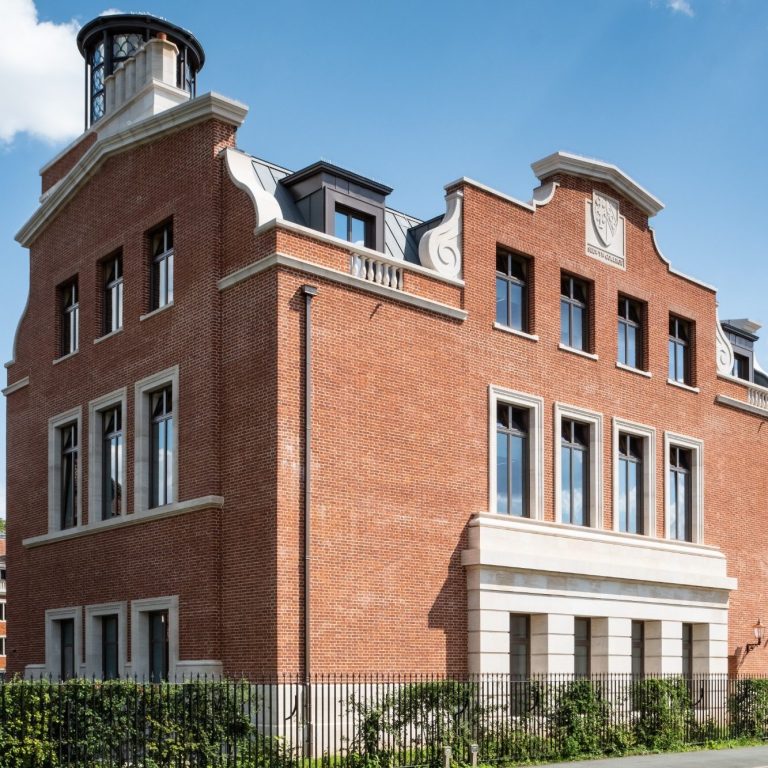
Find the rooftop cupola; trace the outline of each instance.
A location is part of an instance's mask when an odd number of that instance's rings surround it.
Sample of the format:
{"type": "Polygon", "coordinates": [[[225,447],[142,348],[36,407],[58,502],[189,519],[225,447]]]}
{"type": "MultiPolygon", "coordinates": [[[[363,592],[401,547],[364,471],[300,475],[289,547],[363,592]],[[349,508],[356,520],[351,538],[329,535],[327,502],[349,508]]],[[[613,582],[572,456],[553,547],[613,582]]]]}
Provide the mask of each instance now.
{"type": "Polygon", "coordinates": [[[149,116],[195,96],[197,74],[203,68],[205,57],[202,46],[191,33],[161,18],[145,14],[128,13],[99,16],[86,24],[80,31],[77,38],[78,47],[85,60],[85,129],[121,110],[125,113],[125,119],[118,121],[121,126],[149,116]],[[130,102],[133,107],[122,110],[130,102]]]}

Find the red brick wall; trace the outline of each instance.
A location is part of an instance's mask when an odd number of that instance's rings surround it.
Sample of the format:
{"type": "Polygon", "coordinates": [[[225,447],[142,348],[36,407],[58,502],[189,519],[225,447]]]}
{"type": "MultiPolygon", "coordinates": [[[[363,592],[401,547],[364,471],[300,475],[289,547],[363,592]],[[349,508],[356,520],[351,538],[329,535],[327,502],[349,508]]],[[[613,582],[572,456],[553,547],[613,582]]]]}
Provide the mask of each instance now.
{"type": "Polygon", "coordinates": [[[110,158],[39,236],[31,249],[30,306],[21,324],[15,365],[9,371],[10,382],[29,374],[31,384],[8,399],[8,500],[14,511],[8,522],[8,557],[16,573],[10,611],[14,617],[9,668],[16,673],[29,663],[42,663],[44,609],[124,599],[180,594],[181,658],[220,658],[221,511],[210,510],[31,549],[21,546],[22,539],[47,532],[47,419],[78,405],[83,407],[81,449],[83,516],[88,520],[87,433],[88,401],[124,386],[128,388],[128,412],[124,416],[125,469],[125,504],[133,511],[134,382],[174,365],[179,365],[179,498],[183,500],[222,493],[220,455],[220,297],[216,285],[220,270],[221,147],[233,145],[233,127],[211,120],[110,158]],[[141,322],[138,317],[148,310],[148,272],[147,231],[172,216],[175,239],[175,305],[141,322]],[[93,340],[101,335],[100,300],[100,260],[122,247],[124,266],[124,329],[97,345],[93,340]],[[77,274],[81,290],[79,352],[55,366],[51,363],[57,355],[56,286],[77,274]]]}
{"type": "Polygon", "coordinates": [[[81,158],[92,145],[96,143],[98,136],[94,130],[84,134],[74,145],[67,149],[63,155],[41,173],[42,192],[44,193],[65,176],[81,158]]]}
{"type": "MultiPolygon", "coordinates": [[[[10,669],[43,660],[43,613],[46,608],[179,593],[182,659],[221,658],[229,675],[301,671],[303,602],[302,425],[304,301],[299,289],[308,282],[320,290],[313,304],[314,385],[313,452],[312,646],[314,671],[462,672],[466,670],[466,585],[460,560],[471,515],[488,510],[488,385],[494,384],[544,397],[545,519],[554,520],[553,405],[559,401],[604,414],[604,526],[612,528],[612,417],[617,416],[657,428],[657,535],[664,534],[664,430],[701,438],[705,444],[705,542],[722,547],[741,586],[731,599],[731,652],[742,645],[761,608],[768,560],[752,554],[768,546],[759,518],[768,490],[765,474],[748,470],[742,457],[763,457],[768,436],[759,419],[714,404],[717,393],[744,399],[745,389],[716,377],[714,292],[671,273],[656,251],[643,213],[622,200],[626,220],[627,271],[618,270],[584,255],[584,205],[594,185],[564,175],[552,202],[534,212],[471,186],[464,186],[464,289],[422,276],[407,276],[406,290],[468,310],[464,323],[285,268],[273,268],[221,292],[216,280],[277,250],[344,271],[349,267],[345,250],[275,227],[254,238],[255,216],[247,196],[231,184],[217,152],[234,141],[231,128],[212,120],[110,159],[42,234],[32,249],[32,290],[10,381],[30,374],[31,385],[9,397],[8,498],[12,511],[8,545],[14,573],[10,669]],[[29,550],[20,541],[47,530],[47,418],[79,404],[84,408],[82,456],[87,456],[87,401],[125,385],[128,389],[126,501],[133,508],[133,383],[176,363],[180,368],[180,499],[221,493],[226,507],[29,550]],[[495,251],[499,244],[531,256],[535,275],[534,342],[495,329],[495,251]],[[593,285],[594,361],[559,349],[560,270],[580,276],[593,285]],[[146,231],[173,216],[176,253],[176,306],[140,323],[147,306],[146,231]],[[619,292],[648,303],[648,379],[616,368],[616,311],[619,292]],[[99,333],[97,263],[120,246],[123,250],[125,277],[125,329],[99,345],[91,343],[99,333]],[[695,322],[696,394],[667,384],[667,322],[670,311],[695,322]],[[56,367],[55,286],[76,274],[81,284],[81,350],[56,367]]],[[[742,669],[767,671],[763,654],[753,652],[742,669]]]]}

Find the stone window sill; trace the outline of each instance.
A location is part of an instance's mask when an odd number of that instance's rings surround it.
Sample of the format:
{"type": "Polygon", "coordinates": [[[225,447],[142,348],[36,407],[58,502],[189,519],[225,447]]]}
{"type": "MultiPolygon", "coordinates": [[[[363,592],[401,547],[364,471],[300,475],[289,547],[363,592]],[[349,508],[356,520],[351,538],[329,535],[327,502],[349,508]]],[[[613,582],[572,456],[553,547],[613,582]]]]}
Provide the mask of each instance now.
{"type": "Polygon", "coordinates": [[[591,353],[578,349],[568,346],[564,344],[560,343],[558,346],[559,349],[563,351],[596,361],[599,359],[598,354],[591,353]]]}
{"type": "Polygon", "coordinates": [[[616,361],[616,368],[641,376],[648,378],[652,378],[652,373],[644,370],[635,368],[631,366],[626,365],[616,361]]]}
{"type": "Polygon", "coordinates": [[[493,327],[494,329],[527,339],[531,341],[537,342],[539,339],[538,335],[530,334],[496,322],[494,322],[493,327]]]}
{"type": "Polygon", "coordinates": [[[171,301],[171,302],[140,316],[139,320],[143,321],[153,317],[173,307],[175,302],[171,301]]]}
{"type": "Polygon", "coordinates": [[[56,365],[69,359],[75,356],[79,353],[79,349],[69,353],[53,360],[53,365],[56,365]]]}
{"type": "Polygon", "coordinates": [[[93,343],[98,344],[111,338],[123,332],[123,326],[115,330],[105,334],[100,337],[94,339],[93,343]]]}
{"type": "Polygon", "coordinates": [[[699,393],[701,389],[671,379],[667,379],[667,384],[693,393],[699,393]]]}

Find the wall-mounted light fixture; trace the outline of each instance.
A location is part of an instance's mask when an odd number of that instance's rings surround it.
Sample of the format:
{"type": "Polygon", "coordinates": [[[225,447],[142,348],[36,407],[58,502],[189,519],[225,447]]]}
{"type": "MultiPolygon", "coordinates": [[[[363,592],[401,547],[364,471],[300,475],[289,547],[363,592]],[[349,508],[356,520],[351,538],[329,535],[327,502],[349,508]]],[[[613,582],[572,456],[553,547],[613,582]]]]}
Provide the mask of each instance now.
{"type": "Polygon", "coordinates": [[[755,642],[747,643],[745,647],[745,656],[754,649],[762,645],[765,627],[759,617],[758,620],[753,626],[753,631],[755,639],[755,642]]]}

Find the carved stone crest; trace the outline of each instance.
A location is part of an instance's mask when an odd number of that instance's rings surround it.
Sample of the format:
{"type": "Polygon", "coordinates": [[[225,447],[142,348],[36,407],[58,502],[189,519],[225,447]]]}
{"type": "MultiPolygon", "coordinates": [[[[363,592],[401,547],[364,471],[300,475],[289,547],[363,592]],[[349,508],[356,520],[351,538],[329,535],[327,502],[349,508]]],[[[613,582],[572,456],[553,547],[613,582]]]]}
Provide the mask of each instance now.
{"type": "Polygon", "coordinates": [[[592,197],[585,200],[586,216],[585,227],[586,241],[585,245],[587,255],[619,269],[626,269],[625,236],[625,218],[620,214],[619,201],[601,193],[593,190],[592,197]]]}
{"type": "Polygon", "coordinates": [[[611,245],[617,230],[619,221],[619,206],[618,202],[593,190],[592,216],[595,229],[603,244],[607,247],[611,245]]]}

